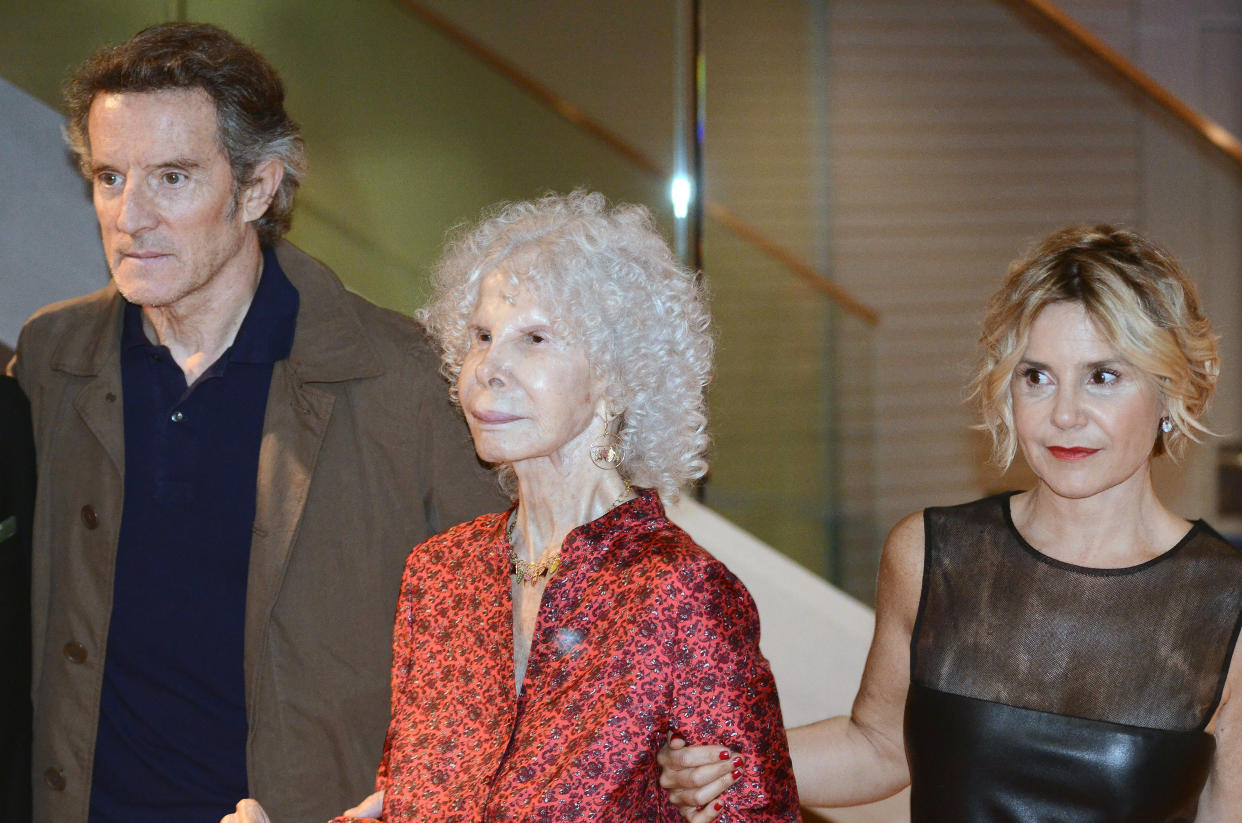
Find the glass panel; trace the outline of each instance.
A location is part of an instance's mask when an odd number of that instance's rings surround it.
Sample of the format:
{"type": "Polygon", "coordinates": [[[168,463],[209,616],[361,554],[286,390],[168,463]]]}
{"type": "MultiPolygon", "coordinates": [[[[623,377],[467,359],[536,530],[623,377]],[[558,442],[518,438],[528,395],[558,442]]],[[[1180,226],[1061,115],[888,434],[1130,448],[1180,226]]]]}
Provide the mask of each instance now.
{"type": "MultiPolygon", "coordinates": [[[[873,390],[875,332],[870,322],[842,308],[786,265],[711,220],[704,235],[705,270],[712,287],[720,341],[718,376],[712,396],[717,449],[704,501],[795,560],[866,602],[872,600],[879,547],[874,524],[874,435],[873,390]]],[[[786,0],[757,4],[736,0],[719,0],[706,5],[706,195],[821,276],[830,280],[832,182],[825,68],[826,30],[818,18],[823,4],[786,0]]]]}
{"type": "Polygon", "coordinates": [[[705,237],[705,258],[719,343],[716,380],[711,395],[715,454],[703,502],[810,569],[867,602],[873,595],[878,550],[872,510],[874,433],[872,427],[873,330],[869,324],[843,310],[790,274],[787,268],[709,220],[705,237]]]}

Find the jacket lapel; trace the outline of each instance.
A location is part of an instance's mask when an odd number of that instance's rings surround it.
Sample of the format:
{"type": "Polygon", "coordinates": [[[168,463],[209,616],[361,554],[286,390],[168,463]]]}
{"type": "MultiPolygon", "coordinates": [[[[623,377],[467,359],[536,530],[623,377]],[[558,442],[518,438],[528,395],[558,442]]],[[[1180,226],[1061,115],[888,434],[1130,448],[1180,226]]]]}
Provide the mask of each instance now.
{"type": "Polygon", "coordinates": [[[90,378],[73,399],[73,407],[102,446],[119,472],[123,474],[124,464],[123,410],[120,353],[120,342],[124,303],[112,282],[88,297],[102,305],[104,310],[90,314],[92,320],[72,329],[64,335],[51,361],[52,368],[76,376],[90,378]]]}
{"type": "Polygon", "coordinates": [[[251,548],[245,620],[245,678],[249,712],[252,716],[257,702],[261,664],[265,656],[269,625],[302,522],[319,454],[328,432],[338,392],[327,388],[332,384],[382,374],[383,369],[358,319],[347,307],[351,298],[337,279],[325,266],[283,241],[275,247],[282,269],[299,294],[299,311],[290,358],[275,365],[266,408],[256,487],[256,516],[251,548]]]}
{"type": "Polygon", "coordinates": [[[88,428],[99,441],[120,474],[124,475],[124,420],[119,362],[114,367],[87,383],[73,400],[73,406],[88,428]]]}
{"type": "Polygon", "coordinates": [[[256,491],[256,513],[251,548],[246,600],[244,665],[249,713],[257,704],[257,667],[266,652],[267,629],[302,516],[319,454],[332,414],[335,396],[319,388],[305,385],[287,361],[276,363],[268,399],[264,431],[259,457],[256,491]]]}

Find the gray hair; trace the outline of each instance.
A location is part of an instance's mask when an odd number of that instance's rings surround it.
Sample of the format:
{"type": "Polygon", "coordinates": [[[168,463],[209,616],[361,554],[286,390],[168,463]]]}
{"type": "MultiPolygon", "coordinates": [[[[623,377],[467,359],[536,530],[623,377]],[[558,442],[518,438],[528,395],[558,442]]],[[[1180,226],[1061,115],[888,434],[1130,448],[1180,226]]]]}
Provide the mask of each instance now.
{"type": "MultiPolygon", "coordinates": [[[[629,204],[609,206],[603,195],[579,190],[566,195],[549,194],[537,200],[499,205],[475,225],[456,229],[433,273],[433,296],[417,317],[442,346],[443,372],[450,381],[455,402],[462,363],[470,344],[468,321],[477,303],[480,281],[507,261],[511,276],[552,313],[554,321],[584,347],[589,362],[602,383],[609,410],[621,413],[619,433],[625,455],[618,471],[629,481],[674,497],[683,485],[706,474],[708,446],[705,388],[711,380],[714,347],[704,289],[691,272],[679,266],[645,206],[629,204]]],[[[511,468],[501,467],[502,481],[513,492],[511,468]]]]}

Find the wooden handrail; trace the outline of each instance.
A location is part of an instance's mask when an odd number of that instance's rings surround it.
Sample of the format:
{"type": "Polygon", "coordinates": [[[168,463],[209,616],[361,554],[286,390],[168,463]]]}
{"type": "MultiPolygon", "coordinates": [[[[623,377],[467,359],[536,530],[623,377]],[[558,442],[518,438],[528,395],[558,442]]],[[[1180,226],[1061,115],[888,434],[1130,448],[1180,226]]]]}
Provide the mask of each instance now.
{"type": "Polygon", "coordinates": [[[824,277],[799,258],[720,205],[709,199],[705,199],[704,206],[706,213],[713,219],[730,229],[733,233],[752,244],[783,264],[813,289],[825,295],[845,309],[872,325],[878,324],[880,320],[878,313],[857,299],[845,289],[824,277]]]}
{"type": "Polygon", "coordinates": [[[1109,72],[1189,128],[1202,139],[1220,151],[1242,170],[1242,143],[1230,132],[1218,123],[1187,104],[1067,14],[1054,3],[1047,0],[1000,0],[1008,5],[1051,26],[1058,32],[1066,36],[1109,72]]]}
{"type": "MultiPolygon", "coordinates": [[[[671,174],[645,154],[514,64],[502,57],[463,29],[417,0],[397,0],[411,13],[455,42],[482,62],[490,66],[511,82],[565,119],[587,132],[627,159],[641,170],[659,179],[667,179],[671,174]]],[[[709,216],[783,265],[811,288],[827,297],[849,312],[871,325],[877,325],[880,319],[878,313],[774,240],[721,205],[705,197],[702,205],[709,216]]]]}

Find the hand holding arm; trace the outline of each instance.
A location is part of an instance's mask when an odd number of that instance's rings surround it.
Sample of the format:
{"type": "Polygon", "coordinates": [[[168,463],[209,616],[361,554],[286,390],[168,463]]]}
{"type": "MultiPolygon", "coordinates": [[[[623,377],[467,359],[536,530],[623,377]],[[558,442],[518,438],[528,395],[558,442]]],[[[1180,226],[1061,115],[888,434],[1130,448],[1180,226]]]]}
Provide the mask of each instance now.
{"type": "Polygon", "coordinates": [[[715,801],[735,780],[739,770],[746,763],[742,756],[720,746],[689,746],[679,737],[674,736],[656,755],[662,769],[660,783],[668,792],[670,802],[678,806],[683,817],[692,823],[705,823],[717,817],[724,806],[717,807],[715,801]]]}
{"type": "MultiPolygon", "coordinates": [[[[827,719],[788,731],[789,747],[801,799],[806,806],[845,806],[874,801],[892,795],[909,783],[902,731],[905,699],[910,680],[909,659],[911,638],[921,593],[924,544],[923,522],[921,512],[904,518],[890,533],[884,548],[877,594],[876,626],[863,677],[850,715],[827,719]]],[[[670,790],[670,799],[688,821],[704,823],[715,818],[714,801],[733,784],[729,762],[719,760],[720,746],[679,746],[671,743],[660,750],[659,761],[663,768],[660,784],[670,790]]]]}
{"type": "Polygon", "coordinates": [[[910,645],[921,595],[925,539],[922,512],[905,517],[891,530],[884,547],[878,581],[875,630],[859,688],[850,713],[789,730],[790,750],[803,804],[814,807],[841,807],[873,802],[892,795],[910,783],[903,738],[904,705],[910,682],[910,645]]]}
{"type": "Polygon", "coordinates": [[[695,744],[717,739],[723,744],[712,748],[714,758],[725,748],[742,753],[741,762],[731,762],[732,789],[720,800],[722,821],[784,821],[797,814],[797,800],[775,685],[769,667],[758,647],[758,615],[752,599],[738,580],[716,561],[701,561],[679,569],[675,586],[682,590],[671,603],[677,610],[668,617],[676,627],[676,637],[669,640],[672,690],[671,725],[682,739],[695,744]]]}

